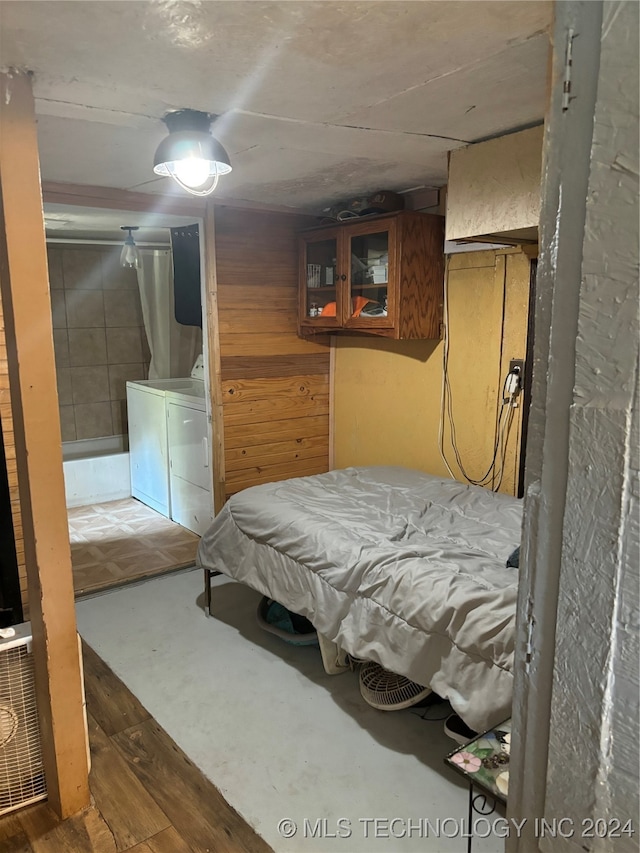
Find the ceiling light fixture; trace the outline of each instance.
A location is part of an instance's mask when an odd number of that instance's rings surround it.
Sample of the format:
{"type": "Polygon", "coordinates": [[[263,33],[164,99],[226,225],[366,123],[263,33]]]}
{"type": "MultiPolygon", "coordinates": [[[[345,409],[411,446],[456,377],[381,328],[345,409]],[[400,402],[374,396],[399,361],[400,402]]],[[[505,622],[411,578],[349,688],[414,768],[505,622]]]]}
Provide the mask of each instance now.
{"type": "Polygon", "coordinates": [[[121,252],[120,263],[122,267],[137,269],[141,266],[140,252],[133,239],[132,232],[138,230],[138,226],[121,226],[121,230],[128,232],[124,245],[121,252]]]}
{"type": "Polygon", "coordinates": [[[163,120],[169,131],[169,135],[159,145],[154,158],[154,172],[159,175],[172,177],[184,189],[193,195],[206,196],[215,190],[220,175],[228,174],[232,169],[228,155],[224,148],[210,133],[210,124],[217,116],[191,109],[184,109],[168,113],[163,120]]]}

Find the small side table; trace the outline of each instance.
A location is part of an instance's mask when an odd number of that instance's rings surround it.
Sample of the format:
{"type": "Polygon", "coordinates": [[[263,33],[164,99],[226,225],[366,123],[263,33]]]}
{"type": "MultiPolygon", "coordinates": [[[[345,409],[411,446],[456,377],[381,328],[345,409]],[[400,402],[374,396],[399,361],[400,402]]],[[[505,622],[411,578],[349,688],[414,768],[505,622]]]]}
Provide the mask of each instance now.
{"type": "Polygon", "coordinates": [[[469,784],[469,829],[467,851],[471,853],[472,841],[473,812],[486,816],[493,813],[497,802],[507,805],[509,775],[509,763],[511,736],[511,719],[508,720],[481,734],[466,744],[457,748],[444,759],[446,764],[464,777],[469,784]],[[474,795],[474,788],[478,788],[481,793],[474,795]]]}

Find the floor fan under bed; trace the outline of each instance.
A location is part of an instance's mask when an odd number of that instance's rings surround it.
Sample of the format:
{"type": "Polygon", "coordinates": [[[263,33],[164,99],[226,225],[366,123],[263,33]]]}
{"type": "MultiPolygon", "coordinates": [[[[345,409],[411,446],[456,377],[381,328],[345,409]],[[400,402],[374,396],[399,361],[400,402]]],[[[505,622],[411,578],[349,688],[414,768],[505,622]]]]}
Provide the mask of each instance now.
{"type": "Polygon", "coordinates": [[[359,677],[361,695],[369,705],[377,709],[386,711],[399,710],[416,705],[432,693],[431,689],[417,684],[404,676],[398,675],[387,670],[377,663],[373,662],[367,662],[361,666],[359,677]]]}

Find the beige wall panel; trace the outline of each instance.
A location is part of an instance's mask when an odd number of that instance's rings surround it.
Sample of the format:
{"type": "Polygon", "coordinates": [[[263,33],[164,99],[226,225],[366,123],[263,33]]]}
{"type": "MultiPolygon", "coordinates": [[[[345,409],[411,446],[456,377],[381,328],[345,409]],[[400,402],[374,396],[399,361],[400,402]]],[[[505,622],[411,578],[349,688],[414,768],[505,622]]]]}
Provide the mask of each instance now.
{"type": "Polygon", "coordinates": [[[496,233],[536,227],[539,221],[543,130],[541,126],[456,150],[450,154],[445,235],[447,240],[455,240],[496,233]]]}
{"type": "MultiPolygon", "coordinates": [[[[504,257],[498,257],[494,268],[484,267],[449,271],[449,379],[451,387],[453,416],[456,428],[457,444],[467,476],[479,480],[486,473],[493,454],[498,403],[503,380],[500,373],[504,257]]],[[[448,440],[445,445],[448,460],[453,458],[453,451],[448,440]]],[[[450,462],[455,472],[457,467],[450,462]]]]}
{"type": "MultiPolygon", "coordinates": [[[[336,338],[335,415],[335,467],[340,468],[355,465],[399,465],[442,476],[449,476],[438,449],[438,438],[442,388],[443,342],[424,341],[393,342],[353,338],[336,338]]],[[[450,342],[450,372],[458,443],[467,472],[476,477],[486,472],[492,457],[499,397],[510,358],[525,358],[529,262],[522,253],[479,252],[452,257],[449,273],[450,342]],[[507,269],[504,332],[502,310],[505,290],[504,263],[507,269]]],[[[506,474],[500,491],[513,493],[517,466],[515,454],[520,428],[520,408],[513,423],[508,448],[506,474]]],[[[453,471],[459,472],[447,440],[444,445],[453,471]]]]}
{"type": "MultiPolygon", "coordinates": [[[[454,254],[449,256],[449,270],[479,269],[483,267],[487,267],[494,268],[496,261],[496,251],[490,250],[484,251],[471,251],[454,254]]],[[[516,251],[513,249],[500,250],[501,253],[516,251]]]]}
{"type": "Polygon", "coordinates": [[[342,468],[354,465],[400,465],[443,475],[447,472],[437,453],[437,411],[439,407],[442,364],[441,346],[431,341],[396,342],[359,338],[341,337],[336,340],[336,366],[334,396],[335,436],[335,467],[342,468]]]}

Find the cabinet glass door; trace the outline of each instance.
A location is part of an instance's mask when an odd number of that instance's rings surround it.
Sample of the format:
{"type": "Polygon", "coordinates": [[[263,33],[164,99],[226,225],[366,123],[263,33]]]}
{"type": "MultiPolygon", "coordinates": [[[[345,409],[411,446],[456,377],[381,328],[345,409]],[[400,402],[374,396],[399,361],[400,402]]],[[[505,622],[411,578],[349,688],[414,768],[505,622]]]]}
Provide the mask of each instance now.
{"type": "Polygon", "coordinates": [[[388,315],[390,231],[386,229],[352,236],[349,241],[350,255],[350,298],[349,315],[350,325],[356,325],[355,320],[383,322],[388,315]]]}
{"type": "Polygon", "coordinates": [[[303,313],[302,322],[306,325],[337,325],[337,259],[338,255],[337,236],[327,236],[326,239],[315,240],[306,243],[303,263],[302,278],[306,285],[303,290],[303,313]]]}

